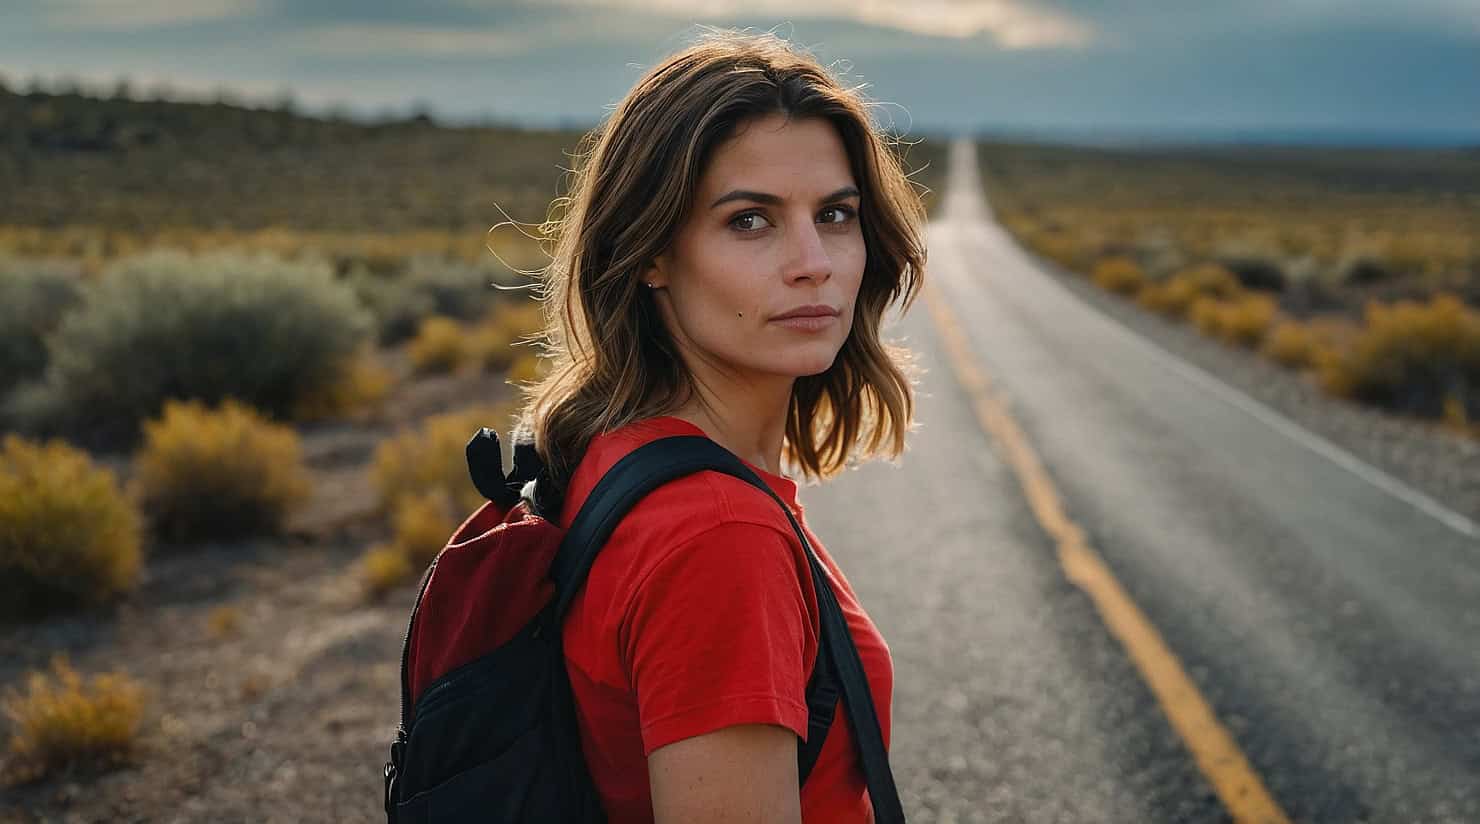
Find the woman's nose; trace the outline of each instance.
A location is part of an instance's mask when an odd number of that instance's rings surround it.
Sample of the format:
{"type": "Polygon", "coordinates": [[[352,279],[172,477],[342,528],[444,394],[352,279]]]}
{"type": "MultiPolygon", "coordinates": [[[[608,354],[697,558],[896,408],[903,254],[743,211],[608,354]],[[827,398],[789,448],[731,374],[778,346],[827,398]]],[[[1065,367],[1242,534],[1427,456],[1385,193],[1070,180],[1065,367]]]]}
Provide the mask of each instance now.
{"type": "Polygon", "coordinates": [[[788,281],[807,277],[820,282],[830,278],[832,266],[830,258],[817,226],[809,222],[807,226],[799,231],[791,233],[794,240],[791,258],[791,265],[788,271],[788,281]]]}

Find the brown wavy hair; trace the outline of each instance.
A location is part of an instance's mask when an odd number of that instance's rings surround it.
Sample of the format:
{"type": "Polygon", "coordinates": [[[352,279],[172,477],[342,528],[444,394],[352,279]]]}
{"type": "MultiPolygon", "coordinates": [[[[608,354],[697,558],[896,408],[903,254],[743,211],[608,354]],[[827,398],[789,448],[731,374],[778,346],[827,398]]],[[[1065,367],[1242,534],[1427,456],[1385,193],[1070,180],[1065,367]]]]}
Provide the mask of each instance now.
{"type": "Polygon", "coordinates": [[[900,457],[913,422],[915,368],[910,350],[880,340],[883,313],[900,296],[907,310],[922,284],[926,252],[923,236],[925,210],[889,139],[870,119],[871,102],[844,86],[812,57],[777,36],[705,27],[696,42],[646,72],[603,123],[584,136],[578,147],[570,195],[557,199],[541,232],[556,243],[538,290],[546,326],[539,341],[551,368],[546,377],[520,387],[525,399],[516,423],[515,440],[532,440],[559,497],[592,437],[676,409],[695,387],[647,289],[640,288],[643,270],[672,242],[688,211],[702,173],[714,150],[749,119],[770,114],[827,119],[839,132],[861,193],[860,221],[867,257],[852,329],[833,365],[823,373],[796,378],[788,409],[782,460],[812,479],[833,477],[854,458],[900,457]]]}

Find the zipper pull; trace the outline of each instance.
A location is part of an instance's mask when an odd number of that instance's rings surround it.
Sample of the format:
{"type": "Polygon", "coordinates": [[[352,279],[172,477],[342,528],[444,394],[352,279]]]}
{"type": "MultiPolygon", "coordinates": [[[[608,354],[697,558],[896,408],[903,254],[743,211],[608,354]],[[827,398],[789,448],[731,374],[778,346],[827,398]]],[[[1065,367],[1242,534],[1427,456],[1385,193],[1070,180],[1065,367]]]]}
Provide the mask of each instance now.
{"type": "Polygon", "coordinates": [[[395,818],[396,795],[398,774],[403,763],[406,744],[406,735],[404,729],[398,727],[396,739],[390,747],[390,754],[391,760],[386,762],[383,769],[384,783],[384,808],[390,823],[394,824],[395,818]]]}

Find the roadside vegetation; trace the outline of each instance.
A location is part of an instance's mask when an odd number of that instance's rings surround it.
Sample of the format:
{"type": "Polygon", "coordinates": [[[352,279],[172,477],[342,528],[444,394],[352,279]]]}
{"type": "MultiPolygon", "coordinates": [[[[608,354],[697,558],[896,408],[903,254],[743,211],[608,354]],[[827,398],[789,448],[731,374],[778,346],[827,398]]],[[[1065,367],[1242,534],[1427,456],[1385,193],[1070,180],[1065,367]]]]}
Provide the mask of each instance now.
{"type": "Polygon", "coordinates": [[[1153,311],[1193,325],[1207,335],[1259,352],[1285,367],[1300,370],[1330,393],[1480,438],[1480,155],[1471,150],[1396,150],[1233,148],[1135,151],[987,143],[978,146],[987,194],[1002,222],[1025,248],[1153,311]]]}

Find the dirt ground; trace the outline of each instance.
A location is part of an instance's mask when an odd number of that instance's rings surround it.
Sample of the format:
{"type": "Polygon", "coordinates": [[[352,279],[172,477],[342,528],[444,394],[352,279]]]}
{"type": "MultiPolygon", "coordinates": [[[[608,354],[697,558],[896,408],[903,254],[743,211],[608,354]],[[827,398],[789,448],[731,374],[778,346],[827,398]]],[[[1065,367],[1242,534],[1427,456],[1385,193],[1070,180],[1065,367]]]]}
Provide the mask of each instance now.
{"type": "MultiPolygon", "coordinates": [[[[399,654],[415,588],[410,582],[379,602],[366,602],[353,575],[355,561],[367,547],[389,536],[388,526],[373,511],[374,492],[368,475],[376,446],[402,426],[471,404],[514,397],[501,375],[463,374],[403,380],[375,422],[322,424],[300,427],[305,457],[316,478],[314,497],[282,537],[211,545],[148,559],[140,587],[122,603],[108,610],[0,628],[0,688],[20,685],[26,670],[45,668],[53,654],[66,653],[80,674],[121,669],[147,686],[149,697],[138,749],[129,764],[101,773],[61,775],[33,784],[0,788],[0,822],[367,821],[381,819],[381,769],[399,710],[399,654]],[[210,617],[221,606],[236,611],[235,627],[223,632],[210,617]]],[[[407,372],[403,352],[386,352],[387,362],[401,375],[407,372]]],[[[506,435],[506,423],[489,422],[506,435]]]]}

